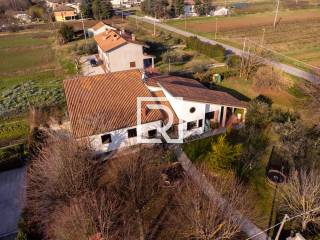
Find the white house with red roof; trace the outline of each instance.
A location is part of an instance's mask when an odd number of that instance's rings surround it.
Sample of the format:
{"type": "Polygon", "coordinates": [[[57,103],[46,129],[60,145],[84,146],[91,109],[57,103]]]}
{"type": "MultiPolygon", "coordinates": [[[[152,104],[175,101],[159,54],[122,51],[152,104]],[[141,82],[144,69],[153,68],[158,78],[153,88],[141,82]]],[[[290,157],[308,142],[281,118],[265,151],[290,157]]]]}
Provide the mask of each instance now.
{"type": "Polygon", "coordinates": [[[143,143],[142,139],[159,139],[163,137],[164,128],[171,120],[167,111],[150,108],[149,103],[163,106],[173,115],[172,124],[166,133],[174,139],[179,137],[183,139],[195,135],[199,135],[214,129],[242,124],[245,120],[246,104],[227,93],[208,89],[196,80],[173,76],[160,76],[144,79],[140,70],[130,70],[118,72],[79,78],[64,81],[64,86],[69,116],[73,135],[78,139],[89,139],[93,148],[100,152],[106,152],[137,144],[143,143]],[[141,104],[140,109],[138,101],[141,97],[150,99],[141,104]]]}
{"type": "Polygon", "coordinates": [[[113,27],[104,23],[104,22],[101,21],[99,22],[87,30],[89,36],[94,36],[104,32],[110,29],[112,30],[116,30],[117,29],[113,27]]]}
{"type": "Polygon", "coordinates": [[[154,56],[149,55],[145,53],[145,50],[148,46],[143,43],[136,40],[134,34],[129,34],[124,31],[119,32],[114,30],[108,30],[94,36],[94,38],[97,44],[99,56],[103,63],[107,72],[113,72],[129,70],[137,69],[141,70],[149,68],[154,68],[154,56]]]}

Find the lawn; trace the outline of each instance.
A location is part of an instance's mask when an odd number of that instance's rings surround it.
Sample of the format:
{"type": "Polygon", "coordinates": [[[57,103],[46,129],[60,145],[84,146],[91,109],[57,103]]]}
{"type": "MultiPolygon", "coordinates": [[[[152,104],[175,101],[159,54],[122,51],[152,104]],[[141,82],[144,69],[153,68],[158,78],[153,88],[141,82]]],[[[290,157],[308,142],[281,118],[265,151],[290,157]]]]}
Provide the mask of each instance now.
{"type": "Polygon", "coordinates": [[[65,46],[60,46],[56,44],[54,33],[46,30],[38,29],[31,30],[14,33],[8,33],[0,34],[0,118],[1,122],[0,127],[0,141],[1,145],[9,144],[20,139],[25,138],[28,132],[27,121],[26,123],[25,116],[30,106],[36,106],[59,105],[64,104],[64,97],[62,85],[62,80],[75,74],[74,59],[74,54],[71,49],[72,43],[65,46]]]}
{"type": "MultiPolygon", "coordinates": [[[[247,38],[247,42],[261,43],[264,28],[265,29],[264,42],[264,46],[274,51],[275,57],[281,61],[292,64],[304,69],[313,69],[310,65],[320,68],[320,33],[318,30],[320,26],[320,9],[304,9],[302,10],[294,10],[280,11],[279,16],[280,21],[276,30],[273,29],[274,12],[272,11],[262,13],[224,17],[217,18],[217,40],[223,42],[230,44],[237,47],[242,47],[244,39],[247,38]],[[295,62],[293,58],[305,63],[295,62]],[[285,57],[277,53],[285,55],[285,57]]],[[[187,19],[187,30],[194,33],[213,39],[216,27],[216,17],[195,17],[187,19]]],[[[185,20],[170,20],[166,23],[181,29],[185,29],[185,20]]]]}
{"type": "MultiPolygon", "coordinates": [[[[255,212],[255,219],[252,219],[257,225],[263,229],[268,227],[269,218],[271,213],[271,209],[273,194],[273,189],[267,182],[265,177],[266,175],[266,168],[270,151],[269,147],[265,153],[261,160],[260,166],[254,171],[250,178],[248,183],[246,183],[247,194],[247,198],[253,201],[255,212]]],[[[209,138],[194,141],[194,142],[184,144],[183,149],[192,162],[196,164],[205,164],[209,159],[211,148],[218,136],[214,136],[209,138]]],[[[226,170],[216,169],[212,169],[212,174],[216,176],[223,175],[230,175],[230,171],[226,170]]]]}

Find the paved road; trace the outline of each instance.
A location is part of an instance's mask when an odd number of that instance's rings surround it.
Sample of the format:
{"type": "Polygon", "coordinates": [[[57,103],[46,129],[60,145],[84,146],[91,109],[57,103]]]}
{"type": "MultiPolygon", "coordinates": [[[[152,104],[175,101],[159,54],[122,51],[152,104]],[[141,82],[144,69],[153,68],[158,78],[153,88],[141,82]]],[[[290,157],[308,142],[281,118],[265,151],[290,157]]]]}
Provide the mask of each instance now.
{"type": "Polygon", "coordinates": [[[17,231],[17,227],[20,216],[23,206],[24,201],[25,183],[25,167],[12,170],[3,172],[0,173],[0,240],[6,236],[14,235],[17,231]]]}
{"type": "MultiPolygon", "coordinates": [[[[282,70],[283,71],[297,77],[305,79],[315,84],[320,84],[320,76],[304,71],[286,64],[280,63],[278,62],[265,59],[266,64],[271,65],[282,70]]],[[[242,50],[231,46],[226,44],[221,43],[204,37],[199,35],[188,32],[162,23],[155,23],[157,27],[159,27],[178,34],[181,35],[188,37],[194,36],[200,39],[201,41],[210,43],[211,44],[219,44],[223,46],[227,50],[231,51],[237,55],[241,55],[242,54],[242,50]]],[[[145,17],[131,16],[137,18],[141,21],[148,22],[146,23],[155,24],[152,20],[144,18],[145,17]]]]}
{"type": "MultiPolygon", "coordinates": [[[[224,206],[229,206],[228,202],[220,196],[220,195],[214,188],[202,173],[197,170],[190,160],[183,151],[181,147],[177,146],[175,150],[175,154],[177,157],[183,168],[188,175],[198,186],[210,199],[218,199],[220,204],[224,206]]],[[[260,233],[263,231],[260,229],[248,219],[241,214],[241,213],[234,209],[234,221],[242,223],[241,227],[241,231],[247,234],[248,238],[252,236],[251,240],[272,240],[264,233],[260,233]]]]}

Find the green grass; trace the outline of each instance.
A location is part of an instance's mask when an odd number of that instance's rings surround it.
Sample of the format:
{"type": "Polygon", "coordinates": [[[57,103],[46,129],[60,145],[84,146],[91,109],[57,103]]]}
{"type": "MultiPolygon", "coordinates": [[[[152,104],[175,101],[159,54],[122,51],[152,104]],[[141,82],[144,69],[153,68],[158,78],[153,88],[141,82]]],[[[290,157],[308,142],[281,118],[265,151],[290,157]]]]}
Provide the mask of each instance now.
{"type": "Polygon", "coordinates": [[[74,54],[72,46],[77,43],[74,42],[63,46],[57,45],[55,40],[54,33],[39,29],[34,29],[31,31],[25,31],[17,33],[11,33],[0,36],[0,119],[7,119],[0,126],[0,143],[3,145],[6,141],[8,144],[17,139],[26,137],[27,133],[27,126],[25,122],[16,123],[12,123],[13,119],[18,115],[24,115],[28,110],[30,106],[64,105],[64,97],[62,85],[62,80],[76,74],[74,62],[74,54]]]}
{"type": "Polygon", "coordinates": [[[8,140],[15,140],[22,139],[27,135],[29,131],[29,127],[27,122],[24,120],[16,120],[14,121],[10,121],[0,124],[0,145],[1,147],[1,142],[5,142],[8,140]]]}

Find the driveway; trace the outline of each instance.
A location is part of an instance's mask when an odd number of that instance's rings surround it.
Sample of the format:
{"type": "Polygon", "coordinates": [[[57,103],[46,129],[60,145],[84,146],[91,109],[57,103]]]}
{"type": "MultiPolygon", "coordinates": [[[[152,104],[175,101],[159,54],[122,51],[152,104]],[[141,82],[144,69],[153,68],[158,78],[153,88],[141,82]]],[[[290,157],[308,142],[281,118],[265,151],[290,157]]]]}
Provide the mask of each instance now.
{"type": "Polygon", "coordinates": [[[90,64],[90,59],[95,59],[98,63],[96,56],[94,55],[88,55],[90,56],[85,56],[80,58],[81,67],[82,73],[84,76],[92,76],[100,74],[104,74],[105,72],[101,65],[95,66],[97,67],[92,67],[90,64]]]}
{"type": "Polygon", "coordinates": [[[26,180],[25,182],[26,168],[24,167],[20,168],[3,172],[0,173],[0,239],[9,239],[9,235],[10,236],[14,235],[17,231],[18,223],[24,204],[25,186],[26,180]]]}
{"type": "MultiPolygon", "coordinates": [[[[190,32],[184,31],[168,25],[161,23],[157,23],[159,22],[154,23],[154,21],[147,18],[135,16],[131,16],[131,17],[136,18],[142,21],[146,22],[150,24],[155,24],[156,26],[183,36],[188,37],[194,36],[201,40],[201,41],[210,43],[211,44],[218,44],[222,46],[226,49],[230,51],[231,51],[237,55],[242,55],[242,50],[231,46],[229,45],[218,42],[201,36],[190,32]]],[[[266,64],[282,70],[283,71],[297,77],[302,78],[311,82],[315,84],[320,84],[320,76],[299,69],[286,64],[281,63],[276,61],[274,61],[267,59],[263,59],[266,64]]]]}

